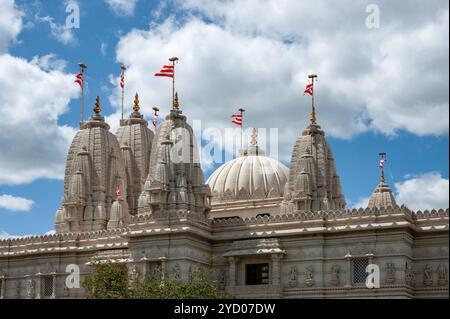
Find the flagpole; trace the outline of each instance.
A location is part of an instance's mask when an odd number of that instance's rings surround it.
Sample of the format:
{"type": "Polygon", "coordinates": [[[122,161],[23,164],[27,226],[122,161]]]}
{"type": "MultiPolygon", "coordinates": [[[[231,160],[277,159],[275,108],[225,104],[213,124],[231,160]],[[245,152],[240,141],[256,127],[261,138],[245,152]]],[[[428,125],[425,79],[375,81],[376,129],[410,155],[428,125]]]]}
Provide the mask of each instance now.
{"type": "Polygon", "coordinates": [[[155,131],[156,133],[157,120],[159,109],[158,107],[154,107],[152,108],[154,111],[154,118],[152,120],[155,131]],[[155,122],[155,118],[156,116],[156,120],[155,122]]]}
{"type": "Polygon", "coordinates": [[[168,61],[172,62],[173,69],[172,86],[172,103],[173,109],[177,108],[175,106],[175,67],[176,61],[180,60],[176,57],[172,57],[168,59],[170,60],[168,61]]]}
{"type": "Polygon", "coordinates": [[[124,79],[122,83],[122,78],[124,78],[124,75],[126,68],[124,65],[121,65],[122,74],[121,75],[121,84],[123,83],[123,85],[121,85],[121,120],[123,121],[124,119],[124,79]]]}
{"type": "Polygon", "coordinates": [[[80,66],[82,75],[82,79],[81,84],[82,82],[81,89],[81,115],[80,128],[82,128],[84,123],[84,71],[86,67],[87,69],[87,65],[81,62],[77,64],[80,66]]]}
{"type": "Polygon", "coordinates": [[[310,117],[311,124],[316,124],[316,117],[315,102],[315,98],[314,94],[315,94],[314,86],[314,82],[317,77],[317,75],[315,74],[310,74],[309,73],[308,78],[311,79],[312,87],[312,108],[311,119],[310,117]]]}
{"type": "Polygon", "coordinates": [[[385,182],[384,171],[384,166],[386,159],[386,153],[384,152],[380,152],[379,154],[381,158],[380,159],[380,171],[381,169],[380,176],[380,182],[384,183],[385,182]],[[383,160],[382,164],[381,165],[381,160],[383,160]]]}
{"type": "Polygon", "coordinates": [[[241,108],[239,108],[240,113],[241,117],[241,125],[240,148],[240,152],[241,154],[239,155],[243,155],[243,114],[245,111],[245,109],[241,108]]]}

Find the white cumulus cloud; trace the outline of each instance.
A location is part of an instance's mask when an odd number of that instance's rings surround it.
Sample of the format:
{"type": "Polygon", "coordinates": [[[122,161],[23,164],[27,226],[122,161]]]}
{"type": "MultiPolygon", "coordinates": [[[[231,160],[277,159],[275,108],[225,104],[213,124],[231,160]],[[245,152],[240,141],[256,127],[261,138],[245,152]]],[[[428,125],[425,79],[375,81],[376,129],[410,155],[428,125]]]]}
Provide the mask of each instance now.
{"type": "Polygon", "coordinates": [[[404,204],[412,210],[417,210],[447,208],[449,207],[449,179],[443,178],[439,172],[429,172],[421,175],[410,177],[403,182],[395,183],[396,195],[396,200],[399,205],[404,204]]]}
{"type": "Polygon", "coordinates": [[[78,91],[73,82],[73,75],[66,73],[60,69],[62,62],[55,63],[53,58],[45,57],[41,59],[35,57],[31,62],[8,54],[2,54],[0,58],[0,86],[3,92],[0,96],[0,142],[2,149],[0,156],[0,184],[16,184],[27,183],[39,178],[63,178],[65,161],[69,144],[75,133],[75,129],[65,125],[58,125],[58,117],[66,111],[70,99],[78,97],[78,91]]]}
{"type": "Polygon", "coordinates": [[[34,203],[34,201],[32,200],[20,197],[13,196],[8,194],[2,194],[4,195],[0,195],[0,209],[4,209],[10,211],[30,211],[34,203]]]}
{"type": "Polygon", "coordinates": [[[54,22],[54,18],[49,16],[46,16],[42,17],[37,17],[38,22],[43,22],[48,23],[52,37],[55,39],[59,42],[65,45],[76,45],[78,42],[73,31],[75,29],[66,27],[65,24],[59,24],[54,22]]]}
{"type": "Polygon", "coordinates": [[[23,25],[22,20],[23,13],[15,6],[14,0],[1,0],[0,3],[0,54],[6,52],[8,48],[10,43],[14,41],[21,30],[23,25]]]}
{"type": "MultiPolygon", "coordinates": [[[[169,79],[149,77],[147,72],[157,72],[167,58],[174,55],[180,58],[177,68],[177,88],[182,108],[190,120],[201,119],[203,127],[231,128],[230,117],[241,105],[247,109],[245,120],[246,127],[279,127],[279,158],[288,162],[296,135],[308,124],[310,111],[310,99],[302,94],[308,73],[314,71],[320,75],[316,88],[319,123],[329,135],[341,138],[349,138],[362,132],[373,131],[392,136],[403,130],[419,135],[448,135],[448,4],[433,0],[425,5],[418,1],[413,5],[399,4],[384,0],[380,4],[382,18],[380,29],[368,29],[365,24],[367,1],[311,2],[284,0],[250,1],[212,1],[190,0],[176,2],[184,11],[178,16],[170,16],[159,24],[153,23],[148,30],[132,30],[121,38],[117,48],[117,60],[128,66],[126,78],[126,112],[130,112],[134,93],[139,91],[144,114],[151,114],[151,107],[158,105],[166,115],[169,108],[171,91],[169,79]]],[[[118,109],[109,119],[118,119],[120,98],[116,90],[109,102],[118,109]]]]}
{"type": "Polygon", "coordinates": [[[116,14],[120,16],[129,16],[133,15],[136,4],[138,0],[105,0],[106,2],[111,8],[114,12],[116,14]]]}

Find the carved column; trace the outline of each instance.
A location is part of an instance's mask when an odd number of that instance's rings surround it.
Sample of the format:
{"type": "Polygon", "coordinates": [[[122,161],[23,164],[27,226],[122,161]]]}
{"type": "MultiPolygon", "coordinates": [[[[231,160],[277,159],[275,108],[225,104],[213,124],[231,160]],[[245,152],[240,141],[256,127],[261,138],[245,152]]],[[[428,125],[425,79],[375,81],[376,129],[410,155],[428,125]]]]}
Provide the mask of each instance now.
{"type": "Polygon", "coordinates": [[[4,299],[5,297],[5,286],[6,286],[5,284],[6,280],[4,276],[1,276],[0,279],[0,299],[4,299]]]}
{"type": "Polygon", "coordinates": [[[344,258],[346,258],[347,262],[347,280],[345,286],[345,288],[351,288],[352,286],[352,274],[351,259],[352,257],[350,251],[348,251],[344,258]]]}
{"type": "Polygon", "coordinates": [[[57,286],[56,281],[57,279],[56,272],[53,272],[52,275],[53,279],[52,284],[52,294],[51,298],[54,299],[56,299],[56,292],[57,286]]]}
{"type": "Polygon", "coordinates": [[[229,286],[234,286],[236,285],[237,273],[236,268],[239,258],[235,257],[228,257],[228,261],[230,265],[229,272],[229,286]]]}
{"type": "Polygon", "coordinates": [[[280,285],[281,283],[281,260],[282,256],[279,254],[273,254],[271,255],[272,263],[272,284],[275,285],[280,285]]]}
{"type": "Polygon", "coordinates": [[[160,279],[164,280],[165,279],[164,277],[166,273],[166,257],[162,257],[161,259],[160,257],[161,263],[161,272],[162,278],[160,279]]]}

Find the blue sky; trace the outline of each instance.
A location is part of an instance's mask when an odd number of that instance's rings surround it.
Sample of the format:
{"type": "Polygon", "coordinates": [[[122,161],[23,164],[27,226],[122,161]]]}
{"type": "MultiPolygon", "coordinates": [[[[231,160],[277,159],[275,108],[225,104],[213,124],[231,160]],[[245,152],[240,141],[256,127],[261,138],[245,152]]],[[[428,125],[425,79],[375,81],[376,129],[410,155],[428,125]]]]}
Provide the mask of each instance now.
{"type": "MultiPolygon", "coordinates": [[[[379,0],[380,28],[369,29],[365,23],[367,15],[365,2],[356,5],[318,3],[312,7],[297,1],[285,1],[281,7],[273,1],[258,2],[170,1],[163,2],[138,0],[50,1],[0,0],[0,19],[11,22],[0,26],[0,68],[10,70],[4,84],[9,89],[0,91],[0,147],[4,151],[0,158],[0,205],[0,236],[38,234],[53,230],[53,218],[63,192],[63,168],[68,146],[79,122],[80,102],[76,85],[72,86],[73,74],[78,72],[77,62],[82,61],[88,63],[86,106],[89,115],[96,95],[102,97],[102,111],[114,130],[118,126],[119,103],[118,76],[122,62],[128,66],[126,81],[126,115],[131,109],[132,97],[137,90],[140,94],[143,113],[150,119],[151,106],[159,105],[164,115],[169,110],[170,86],[163,80],[152,76],[169,57],[176,54],[180,59],[178,70],[180,98],[184,112],[190,120],[202,120],[202,127],[230,128],[229,116],[236,111],[236,105],[245,105],[247,109],[245,124],[262,128],[277,127],[279,131],[279,159],[289,166],[290,152],[297,136],[307,124],[310,100],[301,94],[308,72],[315,71],[320,75],[317,89],[318,121],[326,132],[335,158],[348,206],[363,205],[378,182],[378,151],[388,152],[387,179],[401,202],[414,209],[448,207],[448,3],[433,1],[424,8],[420,4],[404,6],[379,0]],[[66,6],[72,3],[80,7],[80,28],[65,30],[66,6]]],[[[205,165],[205,178],[209,175],[219,164],[205,165]]]]}

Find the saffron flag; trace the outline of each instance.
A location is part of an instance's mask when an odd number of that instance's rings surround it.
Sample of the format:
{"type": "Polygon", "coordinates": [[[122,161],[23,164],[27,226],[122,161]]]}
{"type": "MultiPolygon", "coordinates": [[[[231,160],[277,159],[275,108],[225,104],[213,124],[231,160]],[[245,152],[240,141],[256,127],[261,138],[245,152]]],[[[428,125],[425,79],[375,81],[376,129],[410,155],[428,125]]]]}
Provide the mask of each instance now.
{"type": "Polygon", "coordinates": [[[233,114],[231,117],[233,118],[232,123],[236,124],[237,125],[242,126],[242,115],[240,114],[233,114]]]}
{"type": "Polygon", "coordinates": [[[79,84],[82,89],[83,85],[83,73],[81,72],[75,75],[76,79],[74,82],[79,84]]]}
{"type": "Polygon", "coordinates": [[[174,76],[174,67],[170,65],[163,65],[163,66],[159,72],[154,74],[154,76],[160,76],[169,77],[173,78],[174,76]]]}
{"type": "Polygon", "coordinates": [[[123,89],[124,87],[124,69],[121,74],[120,83],[121,88],[123,89]]]}
{"type": "Polygon", "coordinates": [[[115,194],[116,198],[119,198],[121,195],[121,193],[119,185],[117,185],[115,190],[115,194]]]}
{"type": "Polygon", "coordinates": [[[306,87],[304,91],[304,95],[307,94],[311,96],[313,95],[313,85],[312,83],[307,85],[306,86],[306,87]]]}

